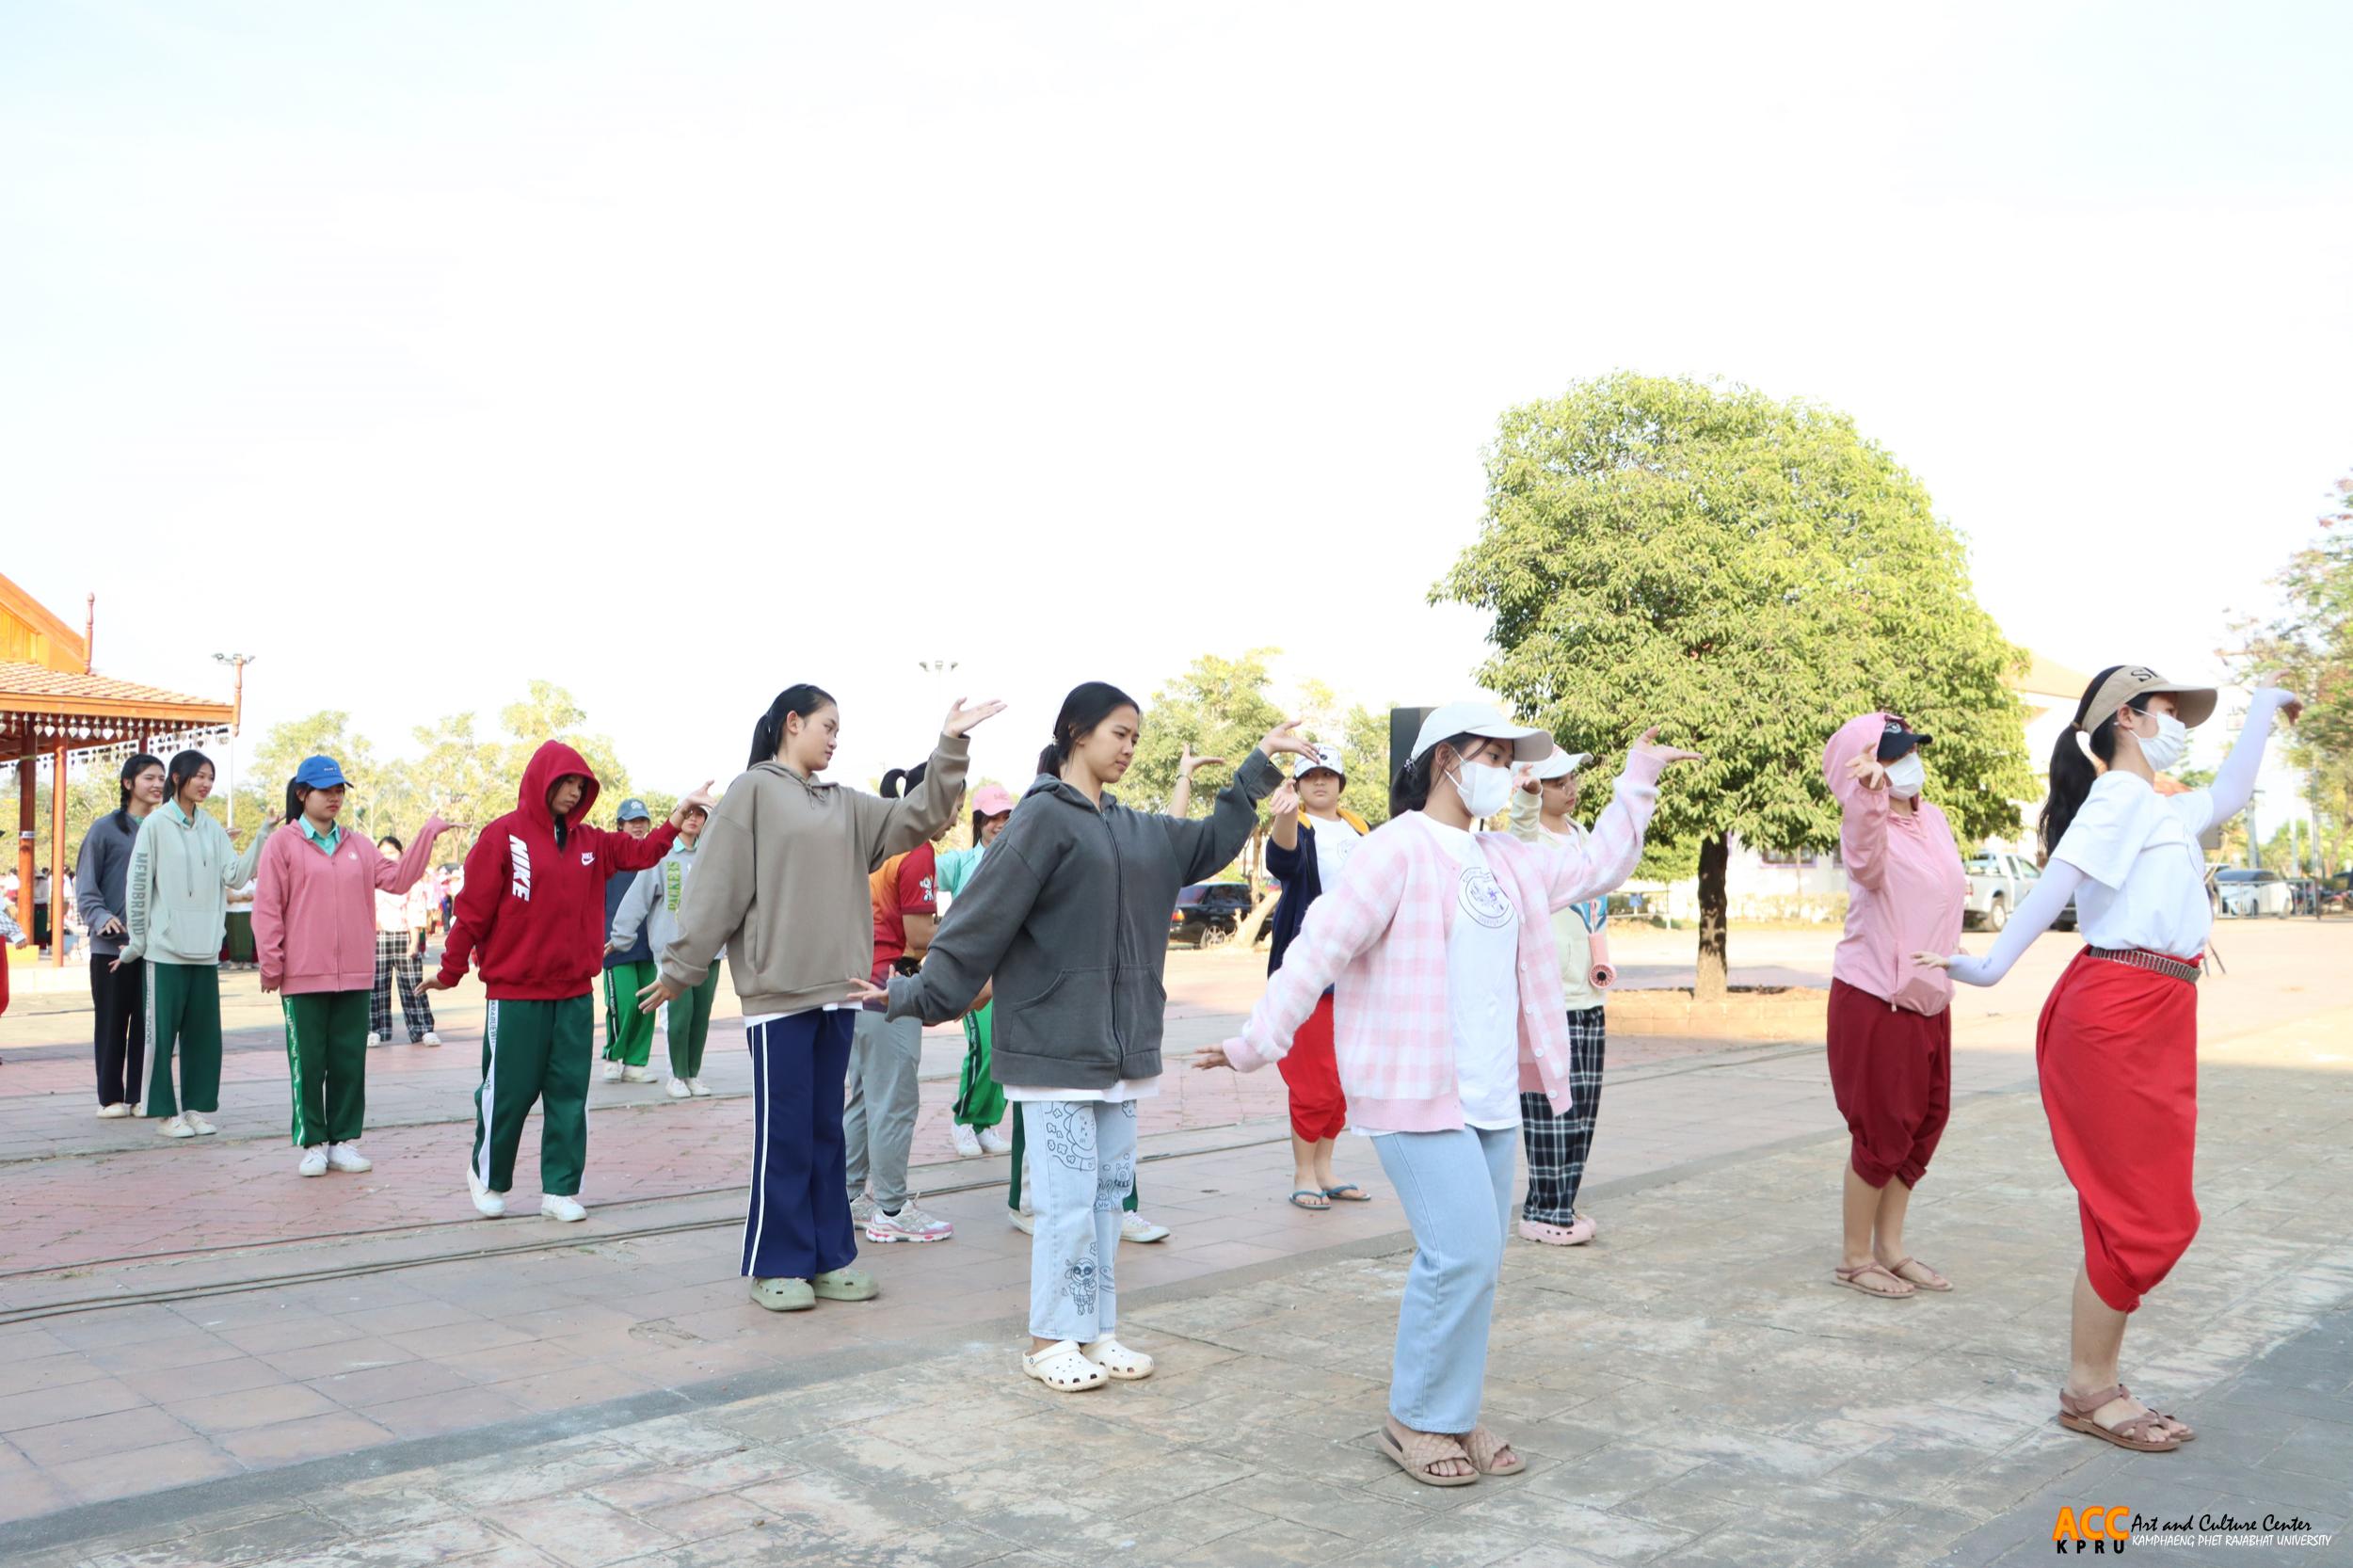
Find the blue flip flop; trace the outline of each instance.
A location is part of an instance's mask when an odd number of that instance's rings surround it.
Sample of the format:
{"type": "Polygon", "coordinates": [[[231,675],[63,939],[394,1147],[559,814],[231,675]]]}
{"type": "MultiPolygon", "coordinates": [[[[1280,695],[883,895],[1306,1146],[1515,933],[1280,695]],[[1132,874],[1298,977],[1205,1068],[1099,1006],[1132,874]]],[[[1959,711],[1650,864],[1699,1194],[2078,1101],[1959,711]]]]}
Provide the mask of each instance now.
{"type": "Polygon", "coordinates": [[[1372,1201],[1370,1196],[1353,1182],[1347,1182],[1321,1190],[1322,1195],[1331,1200],[1365,1203],[1372,1201]]]}
{"type": "Polygon", "coordinates": [[[1317,1189],[1302,1189],[1293,1191],[1288,1201],[1293,1206],[1309,1212],[1330,1212],[1331,1205],[1327,1194],[1317,1189]],[[1300,1201],[1305,1197],[1322,1197],[1327,1199],[1324,1203],[1312,1205],[1300,1201]]]}

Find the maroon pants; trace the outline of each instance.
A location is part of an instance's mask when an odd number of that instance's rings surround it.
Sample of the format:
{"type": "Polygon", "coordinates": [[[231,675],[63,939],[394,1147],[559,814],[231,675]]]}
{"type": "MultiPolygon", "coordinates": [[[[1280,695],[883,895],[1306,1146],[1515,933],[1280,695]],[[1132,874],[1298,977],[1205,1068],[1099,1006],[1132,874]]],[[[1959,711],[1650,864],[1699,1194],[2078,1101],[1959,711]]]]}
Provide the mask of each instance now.
{"type": "Polygon", "coordinates": [[[1950,1112],[1951,1030],[1949,1009],[1931,1017],[1892,1006],[1884,1000],[1833,978],[1828,1008],[1828,1063],[1835,1101],[1852,1134],[1851,1167],[1868,1185],[1882,1189],[1891,1177],[1916,1189],[1940,1139],[1950,1112]]]}
{"type": "Polygon", "coordinates": [[[2077,1192],[2087,1274],[2101,1301],[2118,1311],[2132,1312],[2185,1252],[2201,1224],[2192,1186],[2196,1119],[2197,987],[2186,981],[2089,955],[2088,949],[2073,962],[2048,998],[2037,1030],[2037,1059],[2041,1095],[2057,1159],[2077,1192]]]}
{"type": "Polygon", "coordinates": [[[1289,1090],[1292,1131],[1301,1141],[1312,1143],[1337,1137],[1346,1126],[1346,1100],[1339,1082],[1335,1053],[1333,997],[1327,992],[1295,1033],[1290,1051],[1276,1064],[1289,1090]]]}

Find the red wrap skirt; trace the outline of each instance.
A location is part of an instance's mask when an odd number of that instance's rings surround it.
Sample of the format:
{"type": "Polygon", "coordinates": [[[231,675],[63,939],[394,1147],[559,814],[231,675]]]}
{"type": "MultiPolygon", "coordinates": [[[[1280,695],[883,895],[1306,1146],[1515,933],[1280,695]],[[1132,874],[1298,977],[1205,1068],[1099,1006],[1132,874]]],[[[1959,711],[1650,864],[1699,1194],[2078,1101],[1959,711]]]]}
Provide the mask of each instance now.
{"type": "Polygon", "coordinates": [[[2037,1031],[2037,1060],[2041,1095],[2057,1156],[2077,1192],[2088,1278],[2101,1300],[2116,1310],[2131,1313],[2173,1267],[2197,1233],[2201,1218],[2192,1192],[2197,1105],[2197,986],[2191,982],[2092,955],[2088,949],[2073,960],[2046,1000],[2037,1031]]]}

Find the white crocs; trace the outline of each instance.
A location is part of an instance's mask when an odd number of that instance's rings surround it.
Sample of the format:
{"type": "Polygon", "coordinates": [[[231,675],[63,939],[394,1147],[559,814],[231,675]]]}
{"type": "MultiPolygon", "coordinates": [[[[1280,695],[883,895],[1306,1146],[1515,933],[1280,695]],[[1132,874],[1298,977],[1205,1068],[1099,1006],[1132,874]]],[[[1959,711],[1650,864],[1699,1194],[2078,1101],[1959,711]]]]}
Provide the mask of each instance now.
{"type": "Polygon", "coordinates": [[[1080,1352],[1085,1359],[1103,1369],[1111,1378],[1123,1381],[1137,1381],[1152,1376],[1156,1365],[1153,1356],[1123,1346],[1113,1336],[1108,1336],[1080,1347],[1080,1352]]]}
{"type": "Polygon", "coordinates": [[[1065,1339],[1022,1356],[1022,1368],[1025,1374],[1058,1391],[1074,1392],[1099,1387],[1107,1382],[1112,1374],[1082,1352],[1075,1341],[1065,1339]]]}

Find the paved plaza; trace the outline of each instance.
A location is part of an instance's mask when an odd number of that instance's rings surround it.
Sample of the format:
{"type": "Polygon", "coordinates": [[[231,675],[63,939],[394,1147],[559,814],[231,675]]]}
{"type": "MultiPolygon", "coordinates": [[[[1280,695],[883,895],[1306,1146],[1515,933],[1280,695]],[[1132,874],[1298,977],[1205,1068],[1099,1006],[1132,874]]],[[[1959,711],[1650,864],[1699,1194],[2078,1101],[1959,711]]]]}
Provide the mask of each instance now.
{"type": "MultiPolygon", "coordinates": [[[[2353,1559],[2353,923],[2225,923],[2217,939],[2229,971],[2203,986],[2198,1243],[2133,1324],[2126,1380],[2195,1423],[2199,1441],[2176,1455],[2133,1456],[2056,1427],[2076,1219],[2033,1088],[2032,1015],[2075,942],[2046,936],[2002,989],[1959,998],[1954,1123],[1913,1207],[1913,1243],[1959,1284],[1954,1295],[1877,1303],[1831,1284],[1843,1145],[1818,1041],[1614,1040],[1586,1202],[1603,1226],[1593,1247],[1509,1249],[1489,1376],[1489,1419],[1531,1460],[1528,1475],[1448,1491],[1417,1486],[1373,1450],[1410,1238],[1368,1150],[1344,1141],[1340,1163],[1377,1201],[1312,1215],[1289,1208],[1280,1079],[1173,1071],[1144,1116],[1143,1205],[1175,1238],[1121,1252],[1122,1336],[1160,1357],[1156,1378],[1068,1397],[1018,1378],[1028,1240],[1004,1223],[1003,1160],[956,1160],[944,1127],[961,1036],[929,1035],[917,1185],[958,1231],[944,1246],[867,1248],[883,1299],[778,1318],[749,1305],[735,1272],[749,1128],[740,1025],[714,1030],[711,1101],[671,1102],[656,1084],[595,1086],[584,1225],[472,1219],[460,1176],[478,1052],[479,988],[442,1007],[444,1046],[372,1051],[368,1176],[295,1177],[276,1008],[232,976],[221,1137],[168,1145],[146,1124],[93,1120],[82,997],[25,990],[0,1034],[0,1560],[11,1565],[323,1564],[1217,1564],[1982,1563],[2045,1560],[2059,1510],[2121,1506],[2153,1522],[2296,1521],[2260,1546],[2209,1534],[2169,1560],[2331,1561],[2353,1559]]],[[[1224,1036],[1258,990],[1259,966],[1218,952],[1176,955],[1170,968],[1172,1053],[1224,1036]]],[[[1736,980],[1821,982],[1832,933],[1735,932],[1736,980]]],[[[1689,936],[1630,933],[1617,946],[1631,984],[1670,984],[1689,959],[1689,936]]],[[[536,1132],[518,1165],[517,1208],[532,1208],[536,1132]]]]}

